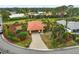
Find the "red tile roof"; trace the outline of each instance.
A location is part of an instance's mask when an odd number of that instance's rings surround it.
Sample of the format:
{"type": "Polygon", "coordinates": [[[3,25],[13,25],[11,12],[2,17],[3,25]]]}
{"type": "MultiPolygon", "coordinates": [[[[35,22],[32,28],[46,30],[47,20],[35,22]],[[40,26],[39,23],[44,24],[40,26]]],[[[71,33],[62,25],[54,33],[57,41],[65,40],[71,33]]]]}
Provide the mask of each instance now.
{"type": "Polygon", "coordinates": [[[30,31],[37,30],[43,30],[44,24],[40,21],[30,21],[32,22],[28,22],[28,26],[27,30],[32,30],[30,31]]]}

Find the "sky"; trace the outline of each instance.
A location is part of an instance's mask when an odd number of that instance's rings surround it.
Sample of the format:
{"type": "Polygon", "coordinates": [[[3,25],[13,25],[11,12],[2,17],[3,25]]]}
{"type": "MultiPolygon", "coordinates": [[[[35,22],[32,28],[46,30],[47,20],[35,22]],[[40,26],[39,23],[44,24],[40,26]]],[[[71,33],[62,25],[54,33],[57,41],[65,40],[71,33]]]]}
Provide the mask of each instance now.
{"type": "Polygon", "coordinates": [[[2,8],[7,7],[55,7],[65,5],[74,5],[75,7],[79,7],[79,0],[0,0],[0,7],[4,7],[2,8]]]}

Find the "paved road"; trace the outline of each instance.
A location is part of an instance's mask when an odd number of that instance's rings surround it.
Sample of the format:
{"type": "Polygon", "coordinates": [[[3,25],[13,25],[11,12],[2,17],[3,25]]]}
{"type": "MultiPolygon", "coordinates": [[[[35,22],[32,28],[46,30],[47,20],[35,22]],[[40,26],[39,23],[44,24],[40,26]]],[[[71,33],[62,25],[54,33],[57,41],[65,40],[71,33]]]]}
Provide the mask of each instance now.
{"type": "Polygon", "coordinates": [[[7,52],[11,53],[20,54],[37,54],[35,53],[39,54],[43,53],[41,54],[47,54],[45,53],[50,54],[56,53],[54,54],[62,53],[60,54],[66,53],[64,54],[73,53],[79,53],[79,48],[67,49],[56,50],[54,51],[55,50],[49,51],[42,51],[38,50],[26,49],[15,46],[8,43],[4,40],[1,38],[1,34],[0,37],[0,48],[3,49],[3,53],[7,53],[7,52]]]}
{"type": "Polygon", "coordinates": [[[43,49],[48,49],[46,45],[44,43],[41,38],[40,33],[32,33],[32,42],[29,48],[32,49],[40,49],[38,50],[43,49]]]}

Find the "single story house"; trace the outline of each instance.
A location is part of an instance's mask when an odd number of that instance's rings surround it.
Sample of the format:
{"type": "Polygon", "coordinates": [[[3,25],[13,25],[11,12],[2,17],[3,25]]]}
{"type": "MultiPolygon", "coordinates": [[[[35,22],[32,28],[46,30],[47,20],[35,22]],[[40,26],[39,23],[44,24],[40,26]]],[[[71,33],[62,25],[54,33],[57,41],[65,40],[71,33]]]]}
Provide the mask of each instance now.
{"type": "Polygon", "coordinates": [[[22,13],[17,13],[19,14],[12,14],[8,17],[13,18],[24,17],[26,16],[22,13]]]}
{"type": "Polygon", "coordinates": [[[43,33],[44,28],[44,24],[40,21],[30,21],[32,22],[28,22],[27,32],[28,30],[31,34],[32,31],[38,32],[42,31],[43,33]]]}
{"type": "MultiPolygon", "coordinates": [[[[79,34],[79,22],[72,21],[68,21],[67,27],[67,31],[70,32],[74,32],[75,34],[79,34]]],[[[66,26],[66,21],[65,20],[61,20],[56,22],[59,24],[63,24],[61,25],[66,26]]]]}

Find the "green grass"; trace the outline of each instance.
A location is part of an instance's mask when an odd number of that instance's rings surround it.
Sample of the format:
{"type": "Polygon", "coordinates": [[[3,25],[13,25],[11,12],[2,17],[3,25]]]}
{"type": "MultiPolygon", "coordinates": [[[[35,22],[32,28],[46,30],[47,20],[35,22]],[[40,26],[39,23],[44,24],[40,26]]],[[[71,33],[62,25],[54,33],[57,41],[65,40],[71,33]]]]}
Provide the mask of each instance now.
{"type": "Polygon", "coordinates": [[[15,21],[11,21],[3,22],[3,24],[12,24],[16,22],[23,23],[25,23],[25,20],[13,20],[15,21]]]}
{"type": "Polygon", "coordinates": [[[29,46],[32,41],[33,40],[23,40],[25,41],[21,41],[16,43],[15,44],[22,47],[27,47],[28,44],[29,46]]]}
{"type": "MultiPolygon", "coordinates": [[[[42,36],[41,34],[42,39],[46,45],[49,49],[54,49],[56,47],[53,46],[51,38],[51,32],[48,32],[44,33],[42,36]]],[[[64,43],[60,44],[57,43],[57,47],[56,48],[62,48],[72,46],[77,45],[77,42],[73,41],[75,40],[71,40],[64,43]]]]}
{"type": "MultiPolygon", "coordinates": [[[[12,24],[16,22],[23,23],[25,23],[27,20],[27,22],[33,20],[44,20],[42,21],[47,22],[48,18],[44,18],[40,19],[26,19],[18,20],[14,20],[10,21],[12,20],[4,22],[3,20],[3,24],[12,24]]],[[[53,22],[57,21],[59,18],[49,18],[50,21],[53,22]]]]}
{"type": "MultiPolygon", "coordinates": [[[[32,18],[34,19],[26,18],[21,19],[23,18],[15,19],[17,18],[13,19],[8,19],[10,20],[5,19],[7,20],[2,22],[5,23],[12,23],[16,22],[27,21],[36,20],[40,20],[44,19],[42,20],[47,21],[49,19],[50,19],[51,22],[54,22],[60,19],[62,20],[62,18],[47,18],[36,19],[32,18]]],[[[72,17],[70,18],[74,18],[79,19],[79,16],[74,16],[72,17]]],[[[65,18],[69,18],[71,17],[67,17],[65,18]]]]}
{"type": "Polygon", "coordinates": [[[74,16],[73,18],[79,19],[79,16],[74,16]]]}

